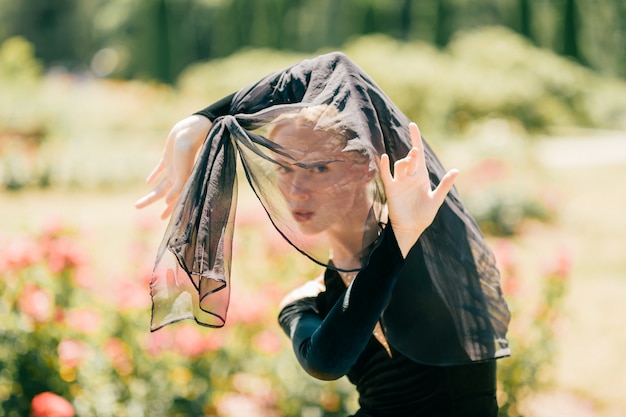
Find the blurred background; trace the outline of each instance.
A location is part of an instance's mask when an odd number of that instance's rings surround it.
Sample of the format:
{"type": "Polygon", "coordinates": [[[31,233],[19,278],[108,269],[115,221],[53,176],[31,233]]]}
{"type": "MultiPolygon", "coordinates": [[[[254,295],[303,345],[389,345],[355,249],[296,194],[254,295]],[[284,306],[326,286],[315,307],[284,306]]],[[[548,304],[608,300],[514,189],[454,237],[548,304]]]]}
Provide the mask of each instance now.
{"type": "Polygon", "coordinates": [[[626,338],[621,321],[626,316],[625,193],[622,180],[626,175],[626,3],[621,0],[140,0],[0,0],[0,416],[344,416],[355,410],[355,393],[346,381],[319,383],[300,370],[276,321],[278,302],[287,291],[321,272],[294,254],[274,231],[245,185],[241,183],[234,252],[254,261],[233,265],[232,300],[226,327],[215,331],[184,322],[150,334],[148,284],[154,256],[166,224],[159,218],[161,203],[138,212],[133,202],[150,190],[144,179],[157,162],[169,130],[175,122],[270,72],[324,52],[342,50],[364,69],[419,127],[447,167],[461,169],[457,187],[494,249],[513,314],[510,335],[513,357],[500,361],[498,395],[502,416],[555,417],[626,416],[626,338]]]}

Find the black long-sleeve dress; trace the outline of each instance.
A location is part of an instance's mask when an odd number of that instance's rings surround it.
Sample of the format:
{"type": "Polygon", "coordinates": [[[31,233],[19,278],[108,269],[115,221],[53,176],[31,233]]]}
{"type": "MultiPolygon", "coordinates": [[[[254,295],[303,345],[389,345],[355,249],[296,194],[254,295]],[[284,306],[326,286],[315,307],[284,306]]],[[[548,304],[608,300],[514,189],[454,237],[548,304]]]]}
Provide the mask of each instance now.
{"type": "MultiPolygon", "coordinates": [[[[396,303],[397,294],[394,290],[399,279],[404,279],[402,272],[406,266],[390,227],[384,232],[381,244],[373,253],[368,267],[361,271],[347,289],[337,271],[328,268],[324,276],[324,290],[315,295],[307,294],[290,302],[280,311],[279,322],[292,341],[294,351],[302,367],[310,374],[321,379],[336,379],[346,374],[359,393],[359,416],[417,416],[440,417],[478,416],[487,417],[497,416],[495,360],[455,366],[437,366],[421,364],[409,358],[389,343],[390,353],[371,333],[379,319],[385,329],[385,308],[396,303]]],[[[434,308],[428,275],[418,244],[411,250],[411,277],[423,287],[422,295],[413,295],[418,302],[430,299],[430,307],[434,308]]],[[[428,340],[415,340],[414,344],[437,344],[428,340]]],[[[461,346],[455,346],[461,353],[461,346]]],[[[439,325],[446,326],[442,320],[439,325]]]]}

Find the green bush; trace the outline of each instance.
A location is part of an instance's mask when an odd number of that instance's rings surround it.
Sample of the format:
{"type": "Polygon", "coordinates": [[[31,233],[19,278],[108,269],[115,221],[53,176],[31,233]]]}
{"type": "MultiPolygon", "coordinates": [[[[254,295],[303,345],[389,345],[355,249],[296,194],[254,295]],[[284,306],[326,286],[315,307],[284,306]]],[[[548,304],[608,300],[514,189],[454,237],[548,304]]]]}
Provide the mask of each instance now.
{"type": "MultiPolygon", "coordinates": [[[[0,335],[0,416],[29,416],[32,399],[41,393],[50,392],[69,400],[78,416],[136,417],[145,416],[235,416],[246,410],[257,416],[299,416],[303,409],[316,416],[344,416],[353,405],[353,391],[344,381],[323,384],[316,381],[299,368],[276,321],[278,300],[282,293],[277,286],[257,275],[254,285],[245,283],[234,291],[227,327],[219,330],[202,328],[191,322],[174,325],[149,334],[149,294],[147,278],[151,275],[147,262],[128,262],[134,266],[127,276],[115,279],[109,271],[94,271],[79,236],[66,228],[54,226],[34,235],[2,239],[0,246],[0,312],[3,318],[3,330],[0,335]]],[[[278,264],[292,265],[277,254],[269,242],[267,257],[278,264]]],[[[141,242],[134,242],[133,254],[145,261],[153,254],[142,253],[141,242]]],[[[247,244],[237,249],[244,252],[253,249],[247,244]]]]}
{"type": "MultiPolygon", "coordinates": [[[[85,74],[43,74],[32,49],[26,41],[18,38],[5,42],[0,49],[0,85],[4,93],[0,96],[0,185],[9,189],[55,186],[87,187],[116,185],[142,181],[157,160],[169,128],[178,120],[269,73],[299,62],[306,55],[262,49],[243,50],[227,58],[192,65],[182,74],[174,87],[147,83],[97,79],[85,74]]],[[[422,42],[400,42],[381,35],[357,38],[341,49],[367,72],[411,119],[417,122],[425,136],[433,142],[460,137],[475,139],[481,135],[480,127],[492,120],[503,120],[523,135],[549,131],[553,127],[587,127],[603,129],[626,129],[626,83],[594,73],[568,60],[536,47],[511,31],[495,27],[460,33],[443,51],[422,42]]]]}
{"type": "MultiPolygon", "coordinates": [[[[485,119],[498,118],[514,120],[530,132],[543,132],[554,126],[568,126],[623,129],[626,111],[626,83],[622,80],[601,76],[574,62],[531,44],[528,40],[508,29],[501,27],[488,27],[469,31],[459,32],[446,48],[441,50],[423,42],[400,42],[384,35],[363,36],[346,44],[342,50],[366,71],[410,118],[422,126],[424,131],[436,131],[442,134],[465,135],[475,123],[482,123],[485,119]]],[[[211,99],[221,97],[271,72],[296,63],[304,57],[300,54],[262,50],[245,50],[227,58],[194,65],[180,75],[178,85],[187,96],[201,96],[208,104],[211,99]]]]}
{"type": "Polygon", "coordinates": [[[512,351],[512,356],[501,360],[498,369],[498,399],[501,417],[519,417],[523,415],[525,401],[549,386],[553,381],[553,366],[557,353],[557,336],[559,328],[562,324],[564,299],[568,289],[572,265],[572,253],[566,249],[560,249],[550,254],[551,261],[543,271],[535,289],[528,284],[535,279],[521,276],[522,267],[516,257],[516,246],[509,240],[500,239],[493,245],[503,280],[503,289],[509,301],[513,319],[508,337],[512,351]]]}

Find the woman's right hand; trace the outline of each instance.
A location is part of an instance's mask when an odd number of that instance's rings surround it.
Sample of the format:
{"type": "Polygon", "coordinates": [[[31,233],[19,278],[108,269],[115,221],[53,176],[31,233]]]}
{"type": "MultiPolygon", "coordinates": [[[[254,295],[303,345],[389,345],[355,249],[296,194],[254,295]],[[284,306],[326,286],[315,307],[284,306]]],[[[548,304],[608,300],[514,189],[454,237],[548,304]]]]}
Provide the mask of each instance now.
{"type": "Polygon", "coordinates": [[[405,157],[395,162],[393,175],[391,172],[388,154],[382,154],[380,162],[380,171],[388,202],[389,215],[397,241],[404,257],[405,257],[423,232],[433,221],[447,194],[452,188],[454,181],[458,174],[457,169],[452,169],[445,174],[436,188],[432,189],[425,158],[424,146],[419,129],[415,123],[410,123],[409,130],[413,146],[405,157]]]}
{"type": "Polygon", "coordinates": [[[161,215],[162,220],[169,217],[184,186],[192,171],[197,152],[207,136],[212,124],[208,118],[198,115],[192,115],[176,123],[168,134],[166,145],[160,160],[147,178],[147,183],[153,183],[159,179],[153,189],[147,194],[135,202],[135,207],[141,209],[163,198],[167,204],[161,215]]]}

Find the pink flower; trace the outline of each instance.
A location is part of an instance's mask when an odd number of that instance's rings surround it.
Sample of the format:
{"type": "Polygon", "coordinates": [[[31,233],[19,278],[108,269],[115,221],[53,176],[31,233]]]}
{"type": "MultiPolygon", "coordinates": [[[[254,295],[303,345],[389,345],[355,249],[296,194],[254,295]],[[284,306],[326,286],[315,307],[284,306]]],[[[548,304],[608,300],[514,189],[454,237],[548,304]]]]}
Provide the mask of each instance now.
{"type": "Polygon", "coordinates": [[[120,375],[127,375],[131,373],[133,368],[133,364],[129,348],[124,342],[117,338],[111,338],[104,344],[104,351],[106,355],[120,375]]]}
{"type": "Polygon", "coordinates": [[[258,294],[253,294],[239,293],[231,295],[231,299],[228,314],[228,319],[231,324],[241,323],[249,325],[262,322],[267,311],[267,304],[263,296],[258,294]]]}
{"type": "Polygon", "coordinates": [[[63,339],[59,344],[57,349],[60,363],[66,368],[73,369],[81,365],[87,356],[88,352],[88,346],[83,342],[72,339],[63,339]]]}
{"type": "Polygon", "coordinates": [[[172,339],[171,328],[160,329],[155,332],[149,333],[146,338],[144,346],[147,352],[150,356],[155,357],[159,355],[162,351],[170,349],[172,345],[172,339]]]}
{"type": "Polygon", "coordinates": [[[54,303],[52,293],[40,288],[36,284],[27,283],[21,290],[17,303],[19,310],[25,315],[37,323],[43,323],[49,321],[52,317],[54,313],[54,303]]]}
{"type": "Polygon", "coordinates": [[[175,329],[174,338],[174,344],[177,351],[185,356],[193,358],[202,354],[205,350],[204,336],[196,326],[191,324],[182,324],[175,329]]]}
{"type": "Polygon", "coordinates": [[[94,275],[91,269],[85,265],[78,265],[74,271],[73,276],[73,281],[77,287],[85,289],[92,289],[96,283],[94,275]]]}
{"type": "Polygon", "coordinates": [[[85,249],[74,241],[66,237],[57,237],[59,238],[46,239],[45,244],[47,249],[48,265],[50,269],[53,273],[59,273],[68,268],[76,267],[85,263],[87,258],[87,253],[85,249]]]}
{"type": "Polygon", "coordinates": [[[42,258],[42,250],[36,241],[29,237],[22,236],[3,242],[0,252],[1,256],[0,261],[0,270],[5,270],[14,271],[26,268],[39,262],[42,258]]]}
{"type": "Polygon", "coordinates": [[[61,219],[57,216],[50,216],[43,222],[42,229],[44,236],[51,238],[57,237],[62,234],[65,228],[61,219]]]}
{"type": "Polygon", "coordinates": [[[165,351],[175,351],[184,356],[191,358],[196,358],[204,353],[214,351],[220,349],[224,344],[224,333],[219,331],[213,331],[203,332],[204,329],[193,323],[179,323],[179,324],[165,328],[149,334],[144,343],[144,347],[149,355],[155,357],[165,351]]]}
{"type": "Polygon", "coordinates": [[[74,417],[75,413],[73,408],[69,401],[62,397],[51,392],[44,392],[35,396],[32,400],[30,417],[74,417]]]}
{"type": "Polygon", "coordinates": [[[572,251],[568,247],[562,246],[558,250],[556,255],[548,266],[547,271],[550,275],[564,279],[570,276],[572,268],[573,262],[573,258],[572,251]]]}
{"type": "Polygon", "coordinates": [[[277,354],[281,349],[283,345],[283,341],[281,337],[275,332],[270,330],[266,330],[256,335],[253,340],[253,345],[257,348],[262,352],[271,355],[277,354]]]}
{"type": "Polygon", "coordinates": [[[479,187],[485,187],[507,177],[510,171],[504,161],[496,158],[486,158],[478,163],[478,164],[463,175],[472,185],[479,187]]]}
{"type": "Polygon", "coordinates": [[[212,331],[207,333],[204,338],[204,343],[205,351],[214,351],[219,349],[223,346],[225,342],[224,340],[223,333],[218,331],[212,331]]]}
{"type": "Polygon", "coordinates": [[[503,239],[499,239],[493,246],[494,255],[496,259],[497,266],[501,273],[502,279],[502,288],[504,293],[510,295],[518,295],[520,291],[520,285],[517,272],[517,268],[515,248],[513,244],[507,240],[503,239]]]}
{"type": "Polygon", "coordinates": [[[261,404],[254,398],[246,395],[235,393],[229,393],[222,396],[217,403],[217,411],[220,416],[229,417],[246,417],[250,416],[265,417],[278,417],[278,412],[267,408],[262,404],[261,404]]]}
{"type": "Polygon", "coordinates": [[[150,297],[148,284],[145,283],[145,279],[139,282],[121,279],[114,284],[114,289],[113,293],[115,297],[114,301],[117,307],[121,310],[143,309],[150,305],[150,297]]]}
{"type": "Polygon", "coordinates": [[[85,334],[93,334],[97,332],[102,324],[103,318],[99,312],[91,309],[83,308],[77,308],[65,312],[65,321],[68,326],[85,334]]]}

